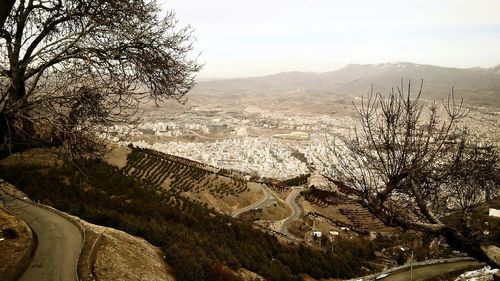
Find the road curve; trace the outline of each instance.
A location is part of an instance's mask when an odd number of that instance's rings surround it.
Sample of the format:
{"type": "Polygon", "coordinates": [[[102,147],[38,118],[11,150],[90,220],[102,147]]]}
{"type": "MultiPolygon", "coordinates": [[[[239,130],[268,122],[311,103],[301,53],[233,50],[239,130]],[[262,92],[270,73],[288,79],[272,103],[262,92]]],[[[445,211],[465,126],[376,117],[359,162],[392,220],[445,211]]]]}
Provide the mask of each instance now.
{"type": "Polygon", "coordinates": [[[253,209],[264,208],[269,202],[274,197],[264,185],[260,185],[262,192],[263,190],[263,194],[260,200],[245,207],[236,210],[232,212],[231,216],[235,218],[239,216],[241,214],[248,211],[253,209]]]}
{"type": "Polygon", "coordinates": [[[7,200],[6,205],[11,212],[24,219],[36,234],[38,238],[38,244],[33,258],[23,274],[18,281],[61,281],[78,280],[77,273],[77,264],[81,248],[83,244],[83,239],[81,231],[75,224],[68,219],[54,212],[27,202],[21,199],[7,200]]]}
{"type": "Polygon", "coordinates": [[[410,269],[406,269],[402,271],[390,274],[386,277],[377,279],[383,281],[404,281],[412,279],[414,281],[421,281],[430,279],[446,273],[451,272],[462,269],[472,266],[480,265],[480,262],[476,261],[456,261],[454,262],[444,263],[429,265],[418,267],[413,268],[411,277],[410,269]]]}
{"type": "Polygon", "coordinates": [[[284,220],[280,228],[280,232],[289,237],[293,236],[289,231],[288,229],[291,223],[292,223],[300,217],[302,211],[296,200],[298,196],[300,193],[301,189],[294,188],[291,192],[287,197],[285,201],[291,208],[292,209],[292,213],[289,217],[284,220]]]}

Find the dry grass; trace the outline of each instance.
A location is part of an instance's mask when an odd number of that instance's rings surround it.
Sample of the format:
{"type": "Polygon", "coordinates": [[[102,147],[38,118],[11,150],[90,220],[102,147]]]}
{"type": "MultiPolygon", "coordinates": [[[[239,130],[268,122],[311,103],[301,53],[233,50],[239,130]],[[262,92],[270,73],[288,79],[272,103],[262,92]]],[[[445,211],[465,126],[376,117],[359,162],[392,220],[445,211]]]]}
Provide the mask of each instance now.
{"type": "MultiPolygon", "coordinates": [[[[321,207],[317,205],[313,204],[306,200],[305,201],[303,197],[300,197],[299,202],[299,203],[304,209],[306,213],[311,212],[315,212],[320,214],[326,217],[330,218],[346,223],[350,224],[351,223],[347,217],[341,214],[339,210],[341,206],[339,205],[329,205],[326,207],[321,207]]],[[[345,205],[341,205],[344,206],[345,208],[345,205]]]]}
{"type": "Polygon", "coordinates": [[[0,205],[0,230],[7,228],[13,229],[18,236],[17,238],[11,239],[3,236],[0,231],[0,239],[5,239],[0,242],[0,280],[6,281],[13,280],[15,274],[15,270],[24,262],[22,259],[31,253],[32,245],[32,232],[26,223],[12,214],[2,207],[0,205]]]}
{"type": "Polygon", "coordinates": [[[290,188],[288,188],[281,190],[270,188],[270,189],[272,193],[275,197],[280,199],[282,200],[286,200],[286,199],[291,192],[292,189],[290,188]]]}
{"type": "Polygon", "coordinates": [[[245,191],[235,196],[232,195],[222,198],[221,201],[231,206],[231,212],[249,205],[257,201],[262,197],[263,193],[258,183],[248,182],[249,191],[245,191]]]}
{"type": "Polygon", "coordinates": [[[291,210],[289,206],[285,203],[281,201],[276,201],[278,202],[269,205],[263,209],[262,214],[262,219],[265,220],[276,221],[284,219],[291,215],[291,210]]]}
{"type": "MultiPolygon", "coordinates": [[[[251,204],[259,200],[262,196],[262,192],[260,188],[256,186],[256,183],[249,183],[248,187],[250,190],[239,193],[237,196],[233,195],[229,195],[219,198],[214,197],[212,193],[206,190],[194,192],[183,192],[182,195],[191,199],[199,202],[206,203],[208,207],[213,208],[219,212],[230,215],[233,211],[242,208],[251,204]]],[[[221,181],[221,177],[219,177],[219,181],[221,181]]]]}
{"type": "Polygon", "coordinates": [[[56,164],[62,161],[58,159],[48,150],[44,149],[31,149],[21,153],[17,153],[13,154],[6,158],[1,161],[2,165],[10,166],[13,165],[28,166],[33,165],[43,167],[51,167],[56,164]]]}
{"type": "Polygon", "coordinates": [[[114,145],[110,147],[108,152],[104,155],[103,160],[109,164],[117,166],[119,168],[123,168],[127,163],[127,156],[131,151],[131,149],[127,147],[123,146],[114,145]]]}
{"type": "Polygon", "coordinates": [[[255,273],[244,268],[240,268],[235,274],[241,278],[245,281],[265,281],[265,279],[261,276],[255,273]]]}
{"type": "MultiPolygon", "coordinates": [[[[110,228],[94,225],[78,219],[79,222],[83,225],[87,232],[94,233],[89,237],[96,237],[101,233],[103,236],[102,243],[99,245],[94,263],[95,272],[99,281],[132,280],[149,280],[153,281],[158,280],[175,280],[172,269],[163,261],[163,254],[159,248],[152,245],[144,239],[130,235],[124,232],[110,228]]],[[[83,252],[89,253],[88,249],[83,252]]],[[[88,255],[83,257],[88,259],[88,255]]],[[[87,243],[89,245],[94,243],[87,243]]]]}
{"type": "Polygon", "coordinates": [[[291,223],[288,229],[289,232],[293,235],[297,237],[304,237],[305,233],[311,230],[312,222],[307,218],[303,217],[291,223]]]}

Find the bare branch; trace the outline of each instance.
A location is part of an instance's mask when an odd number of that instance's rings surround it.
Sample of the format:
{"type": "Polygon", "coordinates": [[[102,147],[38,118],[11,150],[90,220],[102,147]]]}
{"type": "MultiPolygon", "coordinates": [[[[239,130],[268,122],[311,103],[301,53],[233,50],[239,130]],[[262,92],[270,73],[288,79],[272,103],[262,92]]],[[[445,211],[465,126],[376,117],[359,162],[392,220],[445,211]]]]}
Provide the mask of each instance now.
{"type": "MultiPolygon", "coordinates": [[[[366,99],[362,97],[361,106],[355,107],[360,119],[361,130],[355,129],[349,138],[339,138],[340,142],[328,142],[330,155],[328,178],[337,185],[345,185],[344,189],[350,188],[359,199],[360,203],[387,224],[401,226],[436,234],[443,234],[446,238],[459,237],[463,241],[476,239],[443,222],[442,217],[458,210],[466,220],[471,210],[499,191],[498,154],[494,149],[477,145],[478,141],[471,137],[466,129],[459,128],[458,124],[469,112],[462,101],[456,103],[453,89],[441,108],[435,102],[427,106],[418,100],[422,94],[423,80],[416,96],[411,96],[411,82],[404,91],[402,82],[395,92],[393,88],[387,96],[373,93],[373,86],[366,99]]],[[[472,255],[485,258],[477,251],[478,247],[467,249],[472,255]]]]}

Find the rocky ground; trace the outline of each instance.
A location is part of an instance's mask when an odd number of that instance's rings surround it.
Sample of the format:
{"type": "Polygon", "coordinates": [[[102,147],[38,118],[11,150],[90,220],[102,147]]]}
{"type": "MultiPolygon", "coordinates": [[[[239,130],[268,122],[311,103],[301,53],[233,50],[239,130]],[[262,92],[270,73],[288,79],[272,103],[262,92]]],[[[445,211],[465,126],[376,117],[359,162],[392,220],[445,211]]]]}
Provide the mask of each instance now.
{"type": "Polygon", "coordinates": [[[492,269],[491,267],[487,266],[485,267],[477,270],[471,271],[466,272],[460,275],[455,281],[487,281],[494,280],[493,275],[500,273],[499,269],[492,269]]]}

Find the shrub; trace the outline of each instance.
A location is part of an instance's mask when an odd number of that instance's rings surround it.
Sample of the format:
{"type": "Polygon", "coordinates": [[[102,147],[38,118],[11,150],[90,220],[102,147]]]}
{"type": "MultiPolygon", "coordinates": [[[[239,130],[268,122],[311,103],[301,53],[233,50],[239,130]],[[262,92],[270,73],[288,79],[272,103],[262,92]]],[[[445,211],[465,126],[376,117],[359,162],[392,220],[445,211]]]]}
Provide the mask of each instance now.
{"type": "Polygon", "coordinates": [[[10,228],[3,228],[2,231],[3,236],[8,239],[14,239],[18,238],[18,234],[17,233],[14,229],[10,228]]]}

